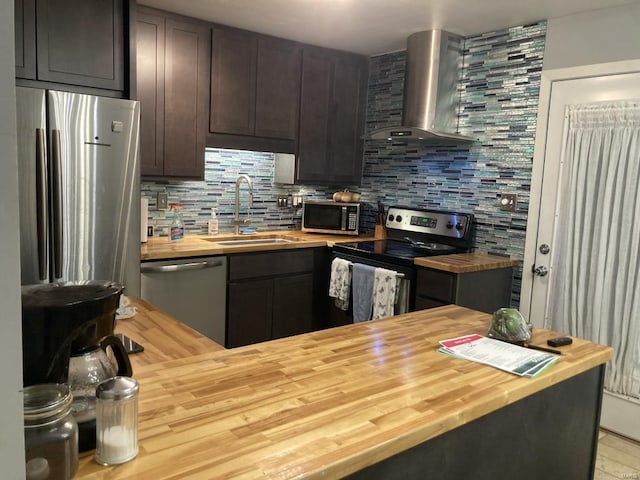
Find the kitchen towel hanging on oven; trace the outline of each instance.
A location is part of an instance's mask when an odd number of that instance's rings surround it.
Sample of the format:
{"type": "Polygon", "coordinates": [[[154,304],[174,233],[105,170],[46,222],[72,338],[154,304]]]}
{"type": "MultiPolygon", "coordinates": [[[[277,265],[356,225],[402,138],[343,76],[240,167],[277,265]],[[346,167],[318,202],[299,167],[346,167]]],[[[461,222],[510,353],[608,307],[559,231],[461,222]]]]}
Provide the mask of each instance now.
{"type": "Polygon", "coordinates": [[[370,320],[372,315],[374,288],[375,273],[376,267],[358,263],[352,263],[353,304],[353,323],[357,323],[370,320]]]}
{"type": "Polygon", "coordinates": [[[348,309],[351,286],[351,262],[340,258],[334,258],[331,265],[331,272],[329,288],[329,296],[335,298],[335,306],[345,311],[348,309]]]}
{"type": "Polygon", "coordinates": [[[398,280],[398,272],[382,268],[376,268],[374,275],[373,308],[372,320],[393,316],[396,299],[398,280]]]}

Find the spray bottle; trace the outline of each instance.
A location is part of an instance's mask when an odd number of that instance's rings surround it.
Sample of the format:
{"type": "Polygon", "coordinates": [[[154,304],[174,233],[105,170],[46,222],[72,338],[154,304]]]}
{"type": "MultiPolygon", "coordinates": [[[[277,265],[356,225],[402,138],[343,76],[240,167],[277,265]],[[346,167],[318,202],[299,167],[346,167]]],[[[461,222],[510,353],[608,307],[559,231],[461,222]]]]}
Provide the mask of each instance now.
{"type": "Polygon", "coordinates": [[[181,209],[184,205],[181,203],[171,203],[170,206],[171,210],[173,213],[173,218],[171,222],[170,227],[169,237],[170,241],[178,241],[184,239],[184,223],[182,217],[181,209]]]}

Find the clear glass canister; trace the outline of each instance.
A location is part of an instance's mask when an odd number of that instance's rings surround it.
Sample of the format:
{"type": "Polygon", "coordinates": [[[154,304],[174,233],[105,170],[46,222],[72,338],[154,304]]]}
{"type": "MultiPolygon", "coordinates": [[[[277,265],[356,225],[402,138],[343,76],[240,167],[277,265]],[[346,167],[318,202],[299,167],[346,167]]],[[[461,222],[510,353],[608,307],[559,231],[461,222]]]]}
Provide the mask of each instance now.
{"type": "Polygon", "coordinates": [[[63,384],[40,384],[25,387],[23,391],[26,473],[26,480],[48,479],[52,480],[72,478],[75,474],[78,466],[78,428],[75,420],[71,414],[72,395],[68,386],[63,384]]]}
{"type": "Polygon", "coordinates": [[[138,394],[139,386],[135,379],[123,376],[117,376],[99,383],[96,389],[96,447],[95,458],[98,463],[105,465],[110,465],[124,463],[136,457],[138,452],[137,432],[138,416],[138,394]]]}

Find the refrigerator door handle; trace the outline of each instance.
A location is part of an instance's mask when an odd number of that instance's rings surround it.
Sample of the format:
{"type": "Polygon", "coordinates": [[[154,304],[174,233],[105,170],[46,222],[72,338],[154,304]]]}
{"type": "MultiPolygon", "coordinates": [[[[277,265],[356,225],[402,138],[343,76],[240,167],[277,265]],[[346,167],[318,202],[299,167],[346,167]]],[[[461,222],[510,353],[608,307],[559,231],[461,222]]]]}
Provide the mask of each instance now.
{"type": "Polygon", "coordinates": [[[51,155],[52,159],[52,182],[53,204],[53,254],[54,280],[62,279],[63,234],[63,228],[62,224],[63,220],[62,189],[62,174],[60,132],[57,128],[51,131],[52,135],[51,155]]]}
{"type": "Polygon", "coordinates": [[[47,181],[46,158],[45,130],[41,128],[36,128],[36,218],[37,240],[38,268],[38,273],[40,281],[46,281],[49,275],[47,261],[47,181]]]}

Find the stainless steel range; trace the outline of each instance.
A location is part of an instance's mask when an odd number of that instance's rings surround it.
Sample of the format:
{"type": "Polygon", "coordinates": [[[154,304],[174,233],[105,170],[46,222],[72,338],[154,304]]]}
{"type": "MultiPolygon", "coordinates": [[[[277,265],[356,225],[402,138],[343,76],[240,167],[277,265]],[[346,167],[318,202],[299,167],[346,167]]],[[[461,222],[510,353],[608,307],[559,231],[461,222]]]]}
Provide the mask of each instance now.
{"type": "MultiPolygon", "coordinates": [[[[472,246],[473,226],[473,214],[437,210],[415,209],[395,206],[388,209],[385,222],[388,237],[383,240],[363,241],[340,244],[333,246],[333,256],[345,259],[353,263],[360,263],[394,270],[400,274],[403,290],[407,292],[406,299],[395,306],[397,314],[413,311],[415,307],[415,285],[416,269],[414,259],[420,257],[469,252],[472,246]]],[[[344,318],[337,323],[349,323],[344,318]]]]}

